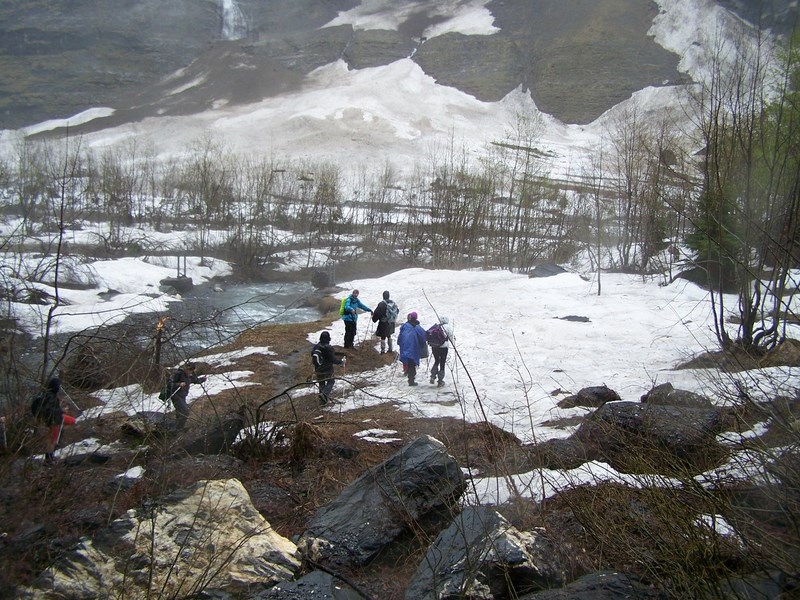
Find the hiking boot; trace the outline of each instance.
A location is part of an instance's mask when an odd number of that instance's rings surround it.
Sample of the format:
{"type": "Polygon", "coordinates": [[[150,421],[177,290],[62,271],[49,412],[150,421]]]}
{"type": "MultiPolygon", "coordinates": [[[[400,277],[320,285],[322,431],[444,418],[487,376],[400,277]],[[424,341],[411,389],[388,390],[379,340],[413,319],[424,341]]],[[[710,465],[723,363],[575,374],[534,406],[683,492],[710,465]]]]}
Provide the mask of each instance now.
{"type": "Polygon", "coordinates": [[[328,402],[328,397],[327,399],[324,395],[320,394],[319,397],[319,402],[320,406],[323,406],[327,404],[328,402]]]}
{"type": "Polygon", "coordinates": [[[430,384],[434,384],[436,379],[435,376],[431,376],[430,379],[430,384]]]}
{"type": "Polygon", "coordinates": [[[439,380],[437,386],[439,387],[443,387],[445,385],[443,380],[439,380]]]}
{"type": "Polygon", "coordinates": [[[409,381],[408,385],[411,386],[417,386],[418,384],[414,381],[409,381]]]}

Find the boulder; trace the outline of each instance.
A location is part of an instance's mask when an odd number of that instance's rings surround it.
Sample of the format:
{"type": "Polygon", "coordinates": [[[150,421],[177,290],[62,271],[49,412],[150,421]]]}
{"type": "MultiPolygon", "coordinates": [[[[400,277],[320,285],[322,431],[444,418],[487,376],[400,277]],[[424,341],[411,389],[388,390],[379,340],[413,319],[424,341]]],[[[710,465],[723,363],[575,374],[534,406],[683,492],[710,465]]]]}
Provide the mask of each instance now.
{"type": "Polygon", "coordinates": [[[191,455],[203,454],[211,455],[229,452],[244,426],[244,421],[241,415],[233,414],[225,416],[213,422],[205,429],[192,428],[181,434],[181,440],[180,444],[187,453],[191,455]]]}
{"type": "Polygon", "coordinates": [[[594,445],[585,444],[574,436],[567,438],[554,438],[540,443],[528,448],[528,464],[530,468],[539,468],[561,470],[568,470],[576,468],[589,461],[600,458],[594,445]]]}
{"type": "Polygon", "coordinates": [[[579,406],[588,407],[599,407],[608,402],[621,401],[620,396],[613,390],[604,385],[600,386],[592,386],[581,389],[577,394],[565,397],[557,404],[561,408],[571,408],[579,406]]]}
{"type": "Polygon", "coordinates": [[[721,464],[727,452],[716,440],[716,435],[724,429],[727,420],[725,411],[718,409],[704,409],[644,404],[633,402],[614,402],[601,406],[581,424],[575,436],[585,444],[594,446],[605,461],[621,472],[655,473],[670,474],[692,472],[699,473],[721,464]]]}
{"type": "Polygon", "coordinates": [[[690,391],[675,389],[671,383],[665,383],[654,387],[641,397],[641,402],[654,405],[675,406],[694,408],[711,408],[713,405],[709,399],[702,395],[690,391]]]}
{"type": "Polygon", "coordinates": [[[491,507],[466,507],[437,538],[429,548],[405,593],[406,600],[425,599],[475,599],[512,598],[529,591],[562,585],[564,579],[562,567],[557,561],[552,543],[542,530],[534,532],[520,532],[491,507]]]}
{"type": "Polygon", "coordinates": [[[423,436],[409,444],[383,463],[371,469],[344,489],[338,497],[318,511],[308,524],[298,543],[301,552],[315,562],[336,565],[363,565],[406,530],[408,525],[430,512],[452,505],[465,490],[465,479],[455,459],[447,453],[442,443],[428,436],[423,436]]]}
{"type": "Polygon", "coordinates": [[[599,572],[585,575],[566,586],[556,589],[551,589],[520,596],[519,600],[604,600],[637,599],[667,600],[673,596],[662,592],[642,582],[635,576],[617,572],[599,572]]]}
{"type": "Polygon", "coordinates": [[[264,590],[278,582],[293,578],[300,568],[296,546],[289,540],[277,534],[254,507],[246,490],[237,479],[200,482],[163,500],[138,510],[132,510],[92,537],[82,538],[78,544],[38,577],[31,586],[18,591],[17,598],[64,598],[79,599],[121,597],[129,598],[198,596],[202,593],[241,596],[264,590]]]}
{"type": "Polygon", "coordinates": [[[535,266],[529,273],[529,278],[535,278],[555,276],[556,275],[567,272],[564,268],[552,263],[544,263],[535,266]]]}

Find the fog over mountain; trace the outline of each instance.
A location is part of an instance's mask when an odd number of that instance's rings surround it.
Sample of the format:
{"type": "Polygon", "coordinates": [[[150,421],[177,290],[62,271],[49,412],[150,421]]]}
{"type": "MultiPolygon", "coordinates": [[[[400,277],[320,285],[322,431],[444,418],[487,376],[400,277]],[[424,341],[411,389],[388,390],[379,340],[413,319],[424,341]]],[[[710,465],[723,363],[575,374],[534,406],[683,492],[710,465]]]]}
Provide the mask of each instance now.
{"type": "MultiPolygon", "coordinates": [[[[69,119],[71,135],[83,134],[91,147],[134,138],[147,139],[159,154],[180,154],[199,137],[207,134],[239,151],[308,159],[397,160],[406,165],[449,137],[472,148],[499,138],[518,114],[545,114],[551,153],[596,133],[580,126],[594,124],[612,108],[638,94],[646,110],[657,113],[676,102],[685,85],[697,79],[696,69],[710,45],[709,31],[718,34],[740,22],[736,14],[785,31],[797,14],[796,4],[783,0],[769,2],[696,0],[404,0],[181,0],[105,1],[76,0],[68,3],[53,1],[11,1],[0,4],[0,128],[15,129],[53,119],[69,119]],[[96,107],[104,108],[70,118],[96,107]]],[[[66,121],[24,130],[26,134],[55,130],[66,121]]],[[[9,144],[19,137],[6,131],[2,139],[9,144]]],[[[560,168],[575,169],[571,157],[560,168]]]]}

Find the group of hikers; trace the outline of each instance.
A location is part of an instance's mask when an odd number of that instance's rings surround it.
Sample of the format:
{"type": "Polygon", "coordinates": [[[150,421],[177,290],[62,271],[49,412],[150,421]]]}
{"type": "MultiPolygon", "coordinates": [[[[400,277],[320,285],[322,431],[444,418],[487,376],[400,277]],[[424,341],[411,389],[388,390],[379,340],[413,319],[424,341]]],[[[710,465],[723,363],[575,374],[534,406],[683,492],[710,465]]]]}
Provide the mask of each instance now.
{"type": "MultiPolygon", "coordinates": [[[[59,377],[55,376],[50,379],[42,392],[35,396],[31,404],[31,411],[34,417],[48,428],[44,458],[45,465],[55,463],[55,451],[59,443],[64,426],[75,425],[82,411],[63,390],[59,377]],[[68,408],[72,414],[64,410],[64,403],[68,408]]],[[[171,401],[176,413],[175,422],[176,430],[182,430],[188,419],[190,412],[187,400],[191,383],[201,384],[206,381],[206,377],[197,377],[194,363],[187,362],[179,367],[167,380],[166,388],[159,397],[165,401],[171,401]]]]}
{"type": "MultiPolygon", "coordinates": [[[[440,387],[444,385],[445,369],[450,343],[456,340],[452,327],[447,316],[441,316],[436,324],[426,331],[419,323],[417,311],[408,312],[406,321],[400,326],[396,341],[399,351],[397,358],[401,363],[409,386],[417,386],[416,378],[421,359],[428,357],[428,346],[434,360],[429,382],[440,387]]],[[[383,298],[374,311],[359,300],[359,290],[355,289],[341,302],[341,318],[345,325],[344,348],[354,348],[359,310],[370,313],[372,321],[378,324],[374,333],[380,340],[380,354],[394,354],[393,337],[396,331],[399,308],[391,298],[389,291],[383,291],[383,298]]],[[[321,406],[328,403],[335,383],[334,365],[346,365],[346,357],[339,358],[331,345],[330,332],[323,331],[311,352],[315,380],[319,388],[319,399],[321,406]]]]}
{"type": "MultiPolygon", "coordinates": [[[[433,363],[429,380],[431,384],[444,385],[445,369],[450,343],[455,340],[452,326],[447,316],[441,316],[436,324],[426,331],[419,323],[417,311],[407,313],[406,321],[399,327],[396,358],[401,362],[409,386],[416,386],[417,371],[421,359],[427,357],[430,346],[433,363]],[[438,337],[432,332],[438,328],[438,337]]],[[[360,301],[359,290],[355,290],[342,302],[342,319],[345,325],[344,348],[354,348],[359,310],[370,313],[373,322],[377,323],[375,334],[380,340],[380,354],[395,354],[393,338],[396,332],[399,309],[387,290],[383,292],[383,298],[374,311],[360,301]]],[[[43,391],[35,397],[31,407],[34,416],[49,429],[44,462],[52,464],[64,425],[74,425],[81,411],[63,391],[59,377],[52,377],[43,391]],[[62,400],[67,400],[74,415],[69,414],[62,406],[62,400]]],[[[314,381],[318,384],[320,405],[329,403],[335,382],[334,365],[346,365],[346,357],[334,351],[329,331],[323,331],[311,352],[314,375],[314,381]]],[[[165,401],[171,401],[176,413],[175,424],[176,430],[181,430],[187,422],[190,412],[187,400],[191,384],[203,384],[206,378],[196,376],[194,364],[187,362],[179,367],[168,379],[160,398],[165,401]]]]}

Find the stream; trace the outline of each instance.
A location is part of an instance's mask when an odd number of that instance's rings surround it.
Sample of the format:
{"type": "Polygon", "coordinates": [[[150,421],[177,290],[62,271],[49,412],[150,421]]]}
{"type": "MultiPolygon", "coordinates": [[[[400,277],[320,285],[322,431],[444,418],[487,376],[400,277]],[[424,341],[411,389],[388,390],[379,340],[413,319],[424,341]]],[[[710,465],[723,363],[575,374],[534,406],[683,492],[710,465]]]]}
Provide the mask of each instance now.
{"type": "Polygon", "coordinates": [[[289,283],[258,283],[225,285],[221,289],[216,286],[198,286],[184,296],[181,302],[172,303],[169,308],[170,328],[185,327],[181,332],[179,345],[187,355],[233,340],[240,333],[250,328],[270,323],[296,323],[314,321],[320,317],[320,312],[306,301],[317,292],[309,282],[289,283]]]}

